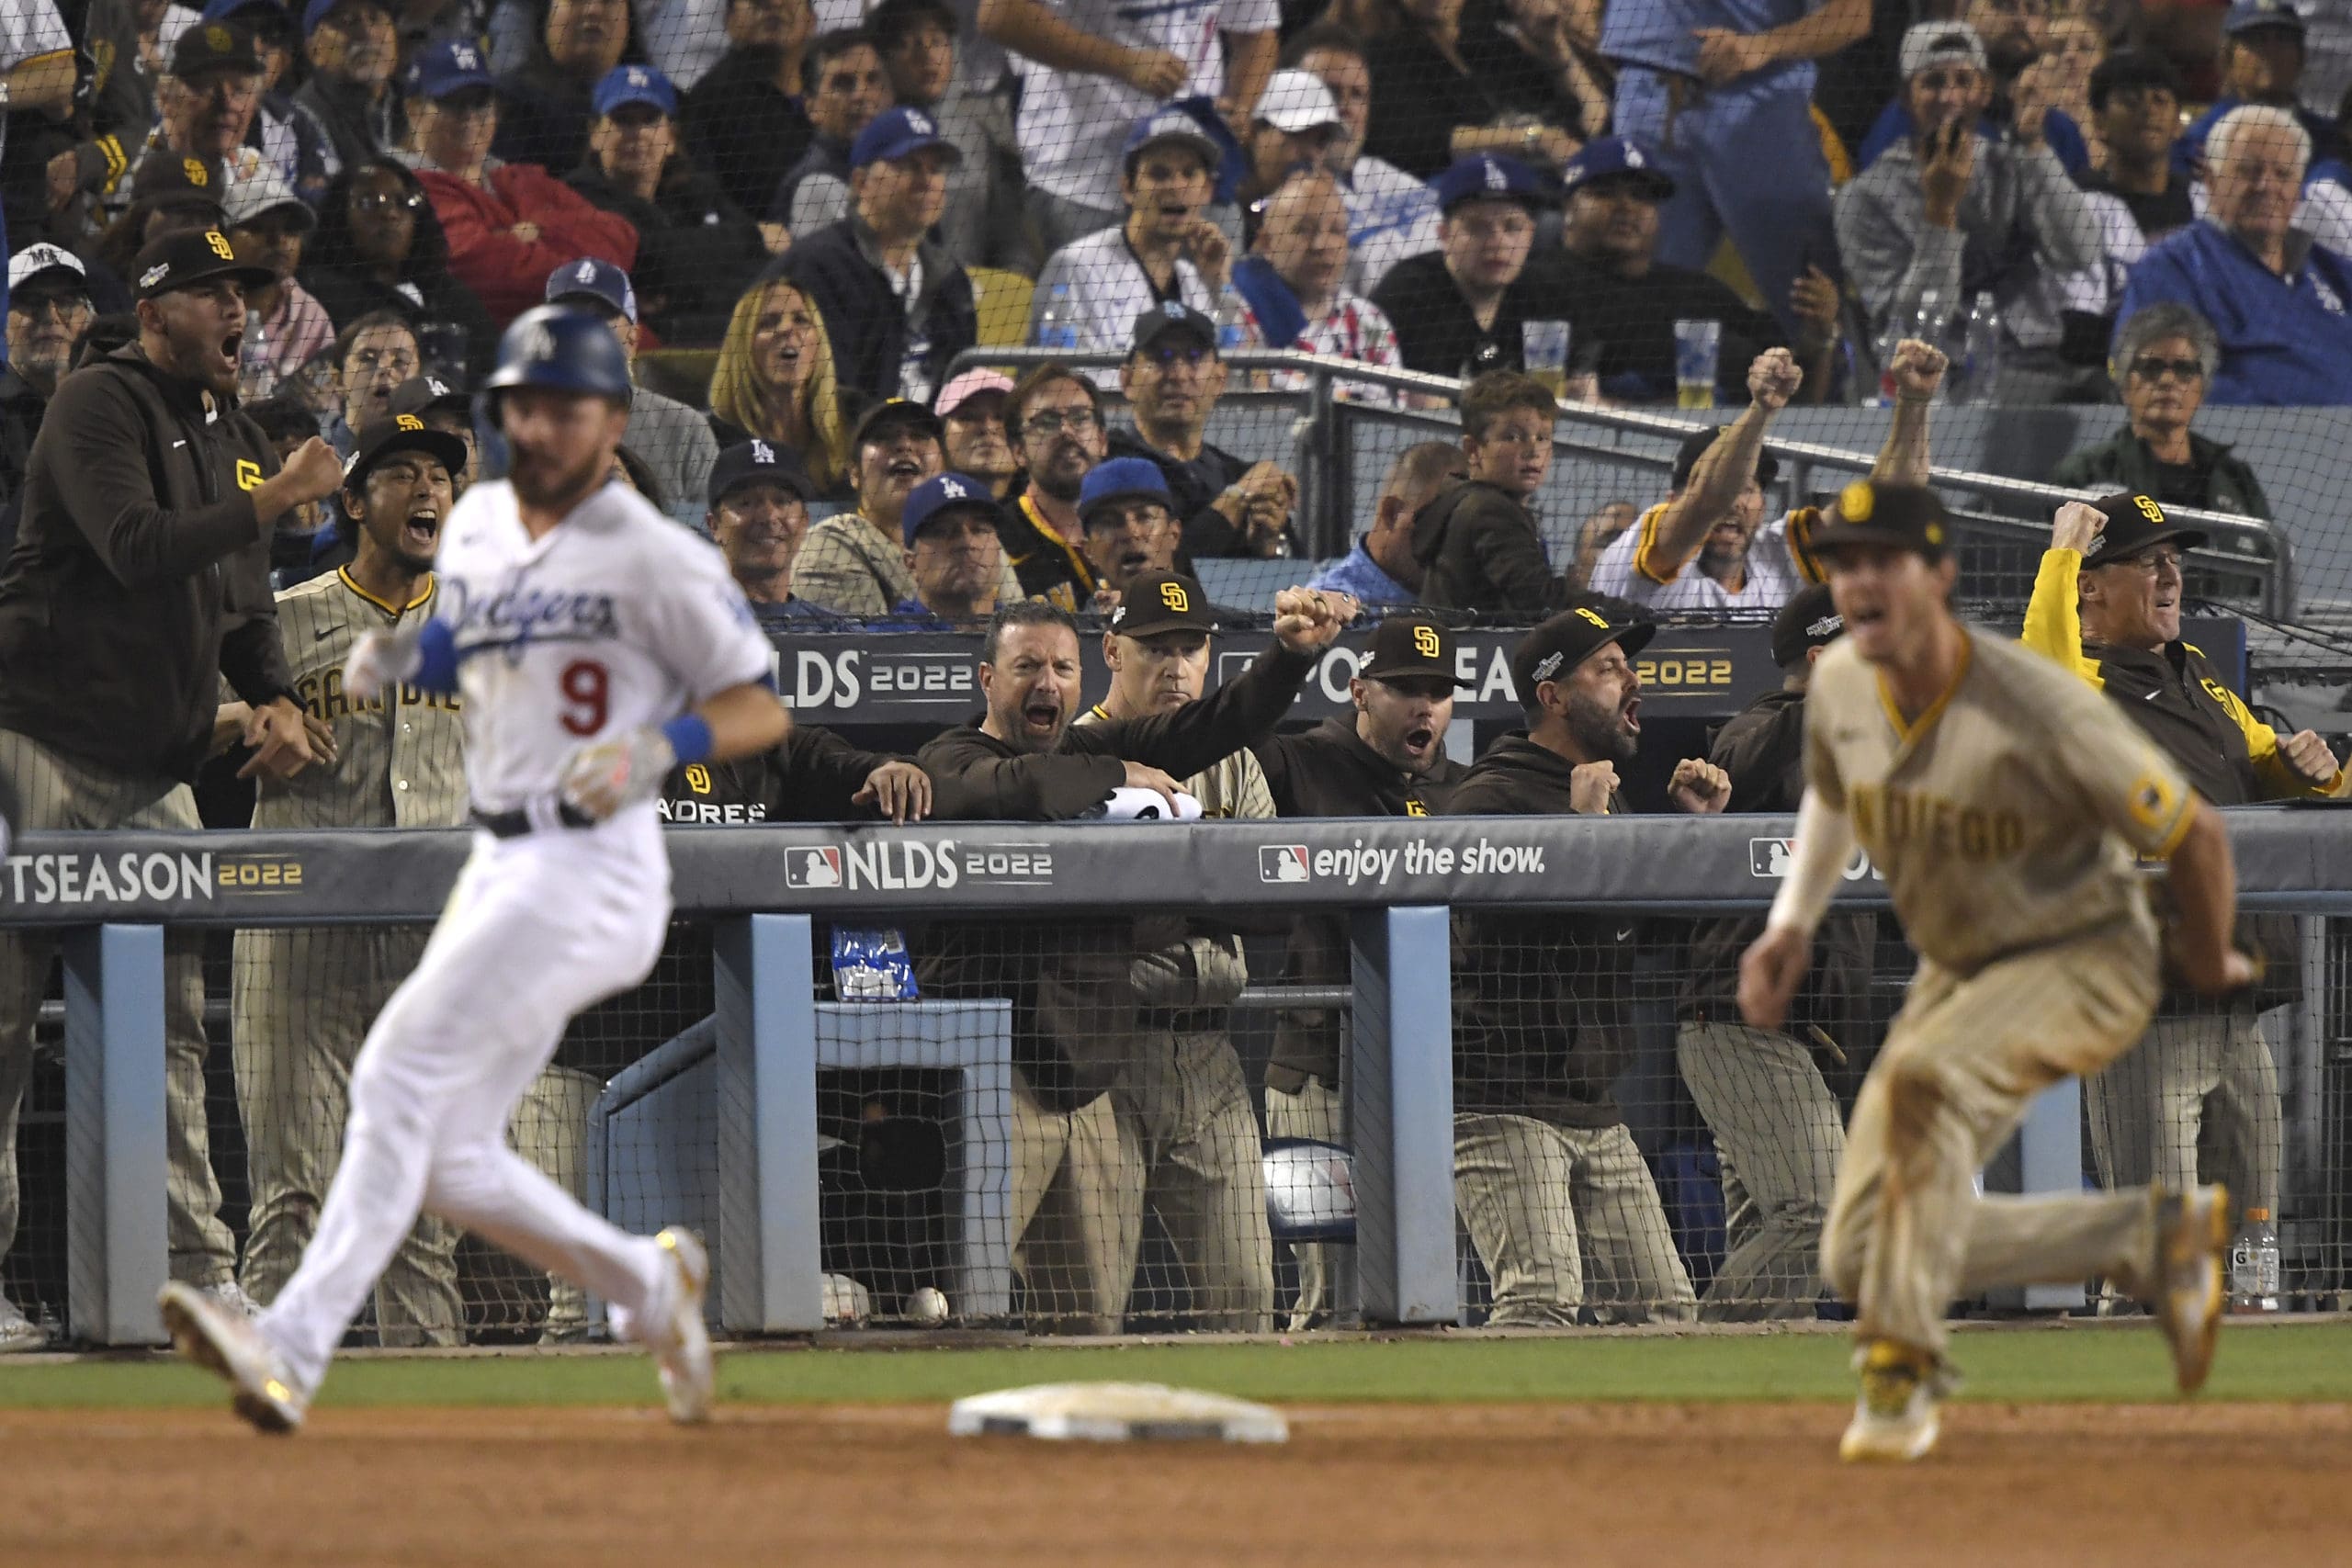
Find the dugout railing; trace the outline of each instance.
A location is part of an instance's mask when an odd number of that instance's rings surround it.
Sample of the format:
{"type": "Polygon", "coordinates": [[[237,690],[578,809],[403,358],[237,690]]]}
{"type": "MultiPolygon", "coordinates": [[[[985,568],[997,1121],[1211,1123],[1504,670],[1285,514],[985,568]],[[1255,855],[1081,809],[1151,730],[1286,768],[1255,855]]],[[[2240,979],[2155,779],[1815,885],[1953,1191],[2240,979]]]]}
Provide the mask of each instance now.
{"type": "MultiPolygon", "coordinates": [[[[1770,903],[1789,826],[1783,818],[1541,818],[1239,821],[1198,826],[944,824],[909,829],[796,827],[673,830],[679,914],[709,929],[708,1108],[688,1146],[646,1149],[647,1162],[707,1160],[720,1325],[741,1335],[816,1330],[827,1320],[818,1208],[820,1064],[922,1053],[925,1033],[887,1000],[820,1014],[814,965],[824,929],[908,921],[1104,920],[1152,907],[1275,920],[1313,910],[1339,915],[1346,929],[1345,1140],[1354,1156],[1354,1297],[1364,1323],[1444,1324],[1464,1316],[1454,1188],[1453,910],[1502,917],[1560,908],[1641,917],[1757,915],[1770,903]]],[[[62,940],[69,1332],[97,1346],[157,1343],[154,1297],[166,1274],[164,1007],[164,931],[370,926],[433,918],[468,852],[464,832],[333,833],[28,835],[12,848],[0,880],[0,926],[47,928],[62,940]]],[[[2283,1080],[2289,1105],[2287,1250],[2299,1300],[2314,1303],[2343,1283],[2346,1071],[2352,1069],[2352,966],[2338,921],[2298,920],[2301,977],[2283,1080]]],[[[2246,908],[2304,918],[2352,914],[2352,830],[2327,810],[2257,807],[2229,813],[2246,908]]],[[[2088,1168],[2073,1085],[2045,1094],[2021,1130],[2018,1182],[2027,1190],[2073,1188],[2088,1168]]],[[[1007,1236],[986,1231],[990,1167],[967,1160],[961,1200],[982,1224],[956,1234],[958,1287],[992,1304],[1007,1236]]],[[[984,1097],[1007,1062],[978,1046],[965,1070],[984,1097]]],[[[1881,886],[1858,866],[1846,894],[1858,908],[1880,902],[1881,886]]],[[[2052,1290],[2026,1304],[2068,1306],[2080,1292],[2052,1290]]],[[[1267,975],[1255,999],[1280,1002],[1286,993],[1267,975]]],[[[623,1073],[604,1088],[607,1102],[630,1097],[623,1073]]],[[[650,1058],[632,1073],[659,1081],[666,1068],[650,1058]]]]}
{"type": "MultiPolygon", "coordinates": [[[[1372,509],[1394,455],[1421,440],[1458,441],[1457,378],[1368,366],[1295,351],[1236,350],[1225,355],[1234,378],[1212,420],[1207,436],[1249,459],[1271,459],[1290,468],[1300,479],[1299,533],[1315,557],[1343,555],[1372,509]],[[1263,389],[1274,378],[1296,387],[1288,392],[1263,389]]],[[[1663,498],[1676,447],[1690,432],[1736,416],[1734,408],[1700,419],[1635,409],[1563,401],[1555,428],[1558,457],[1536,504],[1555,566],[1573,560],[1579,522],[1623,491],[1641,507],[1663,498]]],[[[1961,593],[1968,599],[2024,604],[2048,541],[2051,513],[2076,492],[1948,461],[1933,464],[1930,479],[1952,508],[1960,527],[1961,593]]],[[[2208,533],[2208,543],[2188,554],[2192,596],[2291,620],[2296,609],[2295,558],[2289,533],[2259,518],[2175,506],[2167,515],[2208,533]]],[[[1798,408],[1784,413],[1764,446],[1782,468],[1773,500],[1789,504],[1826,502],[1846,483],[1869,472],[1890,413],[1883,410],[1798,408]],[[1831,422],[1844,444],[1794,435],[1814,422],[1831,422]]],[[[1116,370],[1123,355],[1028,347],[978,347],[958,355],[955,368],[994,366],[1016,374],[1047,362],[1094,371],[1116,370]]],[[[1939,406],[1938,421],[1982,421],[1985,409],[1939,406]]],[[[2080,412],[2052,410],[2050,415],[2070,421],[2080,412]]],[[[2008,418],[2034,412],[2004,409],[2008,418]]]]}

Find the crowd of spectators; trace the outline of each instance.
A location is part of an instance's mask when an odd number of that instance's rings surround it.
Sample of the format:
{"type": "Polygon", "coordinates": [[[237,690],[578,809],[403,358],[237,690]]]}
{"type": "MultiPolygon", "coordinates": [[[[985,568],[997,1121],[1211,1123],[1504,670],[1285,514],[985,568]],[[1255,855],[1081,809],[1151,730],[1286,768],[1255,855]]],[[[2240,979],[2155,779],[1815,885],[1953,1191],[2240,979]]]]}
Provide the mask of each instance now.
{"type": "MultiPolygon", "coordinates": [[[[1042,648],[1020,676],[1022,699],[1073,718],[1059,690],[1059,637],[1077,613],[1136,617],[1138,644],[1204,630],[1165,595],[1204,598],[1193,564],[1309,554],[1298,476],[1217,444],[1220,402],[1238,390],[1291,391],[1298,371],[1250,372],[1233,355],[1286,350],[1455,384],[1339,381],[1338,396],[1424,412],[1458,410],[1459,436],[1406,451],[1345,555],[1298,579],[1374,608],[1425,607],[1554,625],[1565,609],[1736,610],[1782,608],[1806,576],[1804,540],[1821,514],[1802,503],[1775,513],[1764,431],[1792,403],[1883,402],[1882,482],[1924,480],[1928,408],[1954,397],[2007,403],[2120,404],[2112,436],[2067,456],[2052,482],[2263,517],[2260,479],[2194,423],[2203,405],[2352,403],[2352,185],[2335,119],[2309,102],[2307,21],[2283,0],[2238,0],[2197,48],[2192,31],[2040,0],[1930,0],[1880,39],[1865,0],[1197,0],[1138,10],[1100,0],[13,0],[0,10],[6,356],[0,375],[0,625],[30,608],[80,547],[60,530],[83,496],[36,455],[58,415],[95,406],[106,383],[240,440],[269,505],[265,538],[209,541],[232,568],[232,636],[254,625],[250,595],[345,571],[368,558],[366,488],[333,482],[336,459],[365,471],[383,431],[426,429],[463,461],[447,491],[497,473],[504,446],[473,398],[507,323],[544,301],[605,321],[639,380],[616,476],[714,541],[773,631],[886,624],[988,630],[989,669],[1010,669],[1005,637],[1042,648]],[[1600,507],[1566,559],[1535,511],[1562,406],[1731,407],[1731,423],[1692,437],[1657,496],[1600,507]],[[1115,364],[1033,363],[1017,378],[962,363],[969,349],[1023,340],[1115,364]],[[171,273],[210,254],[201,323],[171,273]]],[[[1082,749],[1172,785],[1200,750],[1186,720],[1152,728],[1161,702],[1125,685],[1082,749]]],[[[1429,775],[1430,668],[1356,694],[1366,719],[1339,750],[1429,775]]],[[[1637,690],[1618,637],[1552,650],[1577,654],[1560,681],[1521,675],[1532,729],[1572,744],[1570,682],[1637,690]]],[[[230,674],[273,759],[303,750],[259,649],[230,674]]],[[[201,1181],[175,1188],[175,1221],[205,1279],[222,1282],[221,1242],[201,1181]]],[[[1504,809],[1570,788],[1484,762],[1504,809]]],[[[111,764],[142,781],[180,776],[186,738],[111,764]]],[[[1304,763],[1265,740],[1258,754],[1282,804],[1304,763]]],[[[1656,1296],[1679,1313],[1690,1291],[1654,1256],[1656,1296]]],[[[1032,719],[990,692],[991,721],[1016,737],[1032,719]]],[[[1688,809],[1720,808],[1714,780],[1682,781],[1688,809]]],[[[1264,1293],[1253,1273],[1233,1319],[1257,1325],[1264,1293]]],[[[58,453],[97,454],[88,429],[51,438],[58,453]]],[[[1114,670],[1145,667],[1113,632],[1114,670]]]]}

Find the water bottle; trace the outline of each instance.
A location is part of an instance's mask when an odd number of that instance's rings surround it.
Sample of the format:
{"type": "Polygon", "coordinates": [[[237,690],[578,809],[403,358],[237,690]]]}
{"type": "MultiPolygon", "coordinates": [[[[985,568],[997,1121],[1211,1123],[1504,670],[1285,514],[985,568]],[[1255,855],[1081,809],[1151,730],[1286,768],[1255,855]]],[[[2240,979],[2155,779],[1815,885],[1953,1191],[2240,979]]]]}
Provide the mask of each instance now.
{"type": "Polygon", "coordinates": [[[2267,1208],[2248,1208],[2230,1250],[2230,1310],[2234,1313],[2272,1313],[2279,1310],[2280,1255],[2277,1234],[2267,1208]]]}
{"type": "Polygon", "coordinates": [[[1069,285],[1057,282],[1049,291],[1047,301],[1038,319],[1037,342],[1039,346],[1068,352],[1075,352],[1080,344],[1079,327],[1071,303],[1069,285]]]}
{"type": "Polygon", "coordinates": [[[1959,386],[1954,394],[1956,400],[1978,402],[1990,402],[1999,376],[2002,353],[1999,325],[1994,296],[1988,291],[1977,293],[1965,324],[1961,354],[1959,386]]]}
{"type": "Polygon", "coordinates": [[[241,344],[239,385],[241,400],[254,402],[269,397],[276,389],[277,378],[266,330],[257,320],[249,319],[241,344]]]}

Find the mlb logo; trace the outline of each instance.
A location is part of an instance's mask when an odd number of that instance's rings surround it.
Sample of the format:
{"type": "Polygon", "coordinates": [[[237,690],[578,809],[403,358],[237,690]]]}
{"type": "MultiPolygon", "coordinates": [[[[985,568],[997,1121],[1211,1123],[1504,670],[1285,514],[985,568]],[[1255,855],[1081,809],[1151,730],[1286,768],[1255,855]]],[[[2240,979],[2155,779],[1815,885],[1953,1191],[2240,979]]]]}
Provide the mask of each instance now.
{"type": "Polygon", "coordinates": [[[1784,879],[1789,874],[1792,840],[1780,838],[1761,839],[1750,839],[1750,875],[1760,878],[1784,879]]]}
{"type": "Polygon", "coordinates": [[[1306,845],[1261,845],[1260,852],[1260,869],[1261,882],[1269,884],[1303,884],[1311,880],[1309,853],[1306,845]]]}
{"type": "Polygon", "coordinates": [[[786,884],[788,888],[806,889],[829,889],[841,887],[842,884],[841,851],[837,848],[823,847],[787,850],[786,863],[786,884]]]}

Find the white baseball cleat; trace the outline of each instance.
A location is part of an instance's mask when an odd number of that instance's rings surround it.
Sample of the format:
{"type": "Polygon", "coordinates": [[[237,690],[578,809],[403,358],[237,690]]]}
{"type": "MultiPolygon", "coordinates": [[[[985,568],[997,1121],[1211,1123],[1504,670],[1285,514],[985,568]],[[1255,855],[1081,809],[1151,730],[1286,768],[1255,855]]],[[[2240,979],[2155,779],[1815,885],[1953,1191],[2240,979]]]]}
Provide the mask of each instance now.
{"type": "Polygon", "coordinates": [[[288,1435],[300,1427],[307,1414],[308,1397],[298,1390],[279,1357],[261,1336],[254,1322],[214,1292],[175,1281],[166,1285],[158,1298],[164,1322],[178,1351],[190,1361],[223,1378],[232,1388],[232,1404],[237,1414],[263,1433],[288,1435]]]}
{"type": "Polygon", "coordinates": [[[707,1250],[692,1232],[678,1226],[662,1229],[654,1239],[665,1251],[677,1274],[669,1320],[657,1336],[648,1337],[655,1359],[669,1413],[678,1424],[699,1423],[707,1418],[713,1397],[714,1373],[713,1351],[703,1313],[709,1269],[707,1250]]]}
{"type": "Polygon", "coordinates": [[[50,1345],[50,1336],[46,1329],[28,1319],[25,1314],[5,1296],[0,1296],[0,1356],[43,1349],[50,1345]]]}
{"type": "Polygon", "coordinates": [[[2152,1307],[2170,1347],[2180,1393],[2195,1393],[2206,1382],[2214,1356],[2223,1303],[2223,1261],[2229,1246],[2231,1206],[2227,1189],[2218,1184],[2176,1192],[2160,1188],[2156,1191],[2156,1266],[2152,1307]]]}
{"type": "Polygon", "coordinates": [[[1893,1340],[1874,1340],[1856,1354],[1861,1385],[1855,1414],[1840,1441],[1839,1457],[1848,1462],[1909,1462],[1926,1456],[1934,1448],[1940,1428],[1938,1404],[1942,1382],[1932,1356],[1893,1340]]]}

